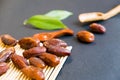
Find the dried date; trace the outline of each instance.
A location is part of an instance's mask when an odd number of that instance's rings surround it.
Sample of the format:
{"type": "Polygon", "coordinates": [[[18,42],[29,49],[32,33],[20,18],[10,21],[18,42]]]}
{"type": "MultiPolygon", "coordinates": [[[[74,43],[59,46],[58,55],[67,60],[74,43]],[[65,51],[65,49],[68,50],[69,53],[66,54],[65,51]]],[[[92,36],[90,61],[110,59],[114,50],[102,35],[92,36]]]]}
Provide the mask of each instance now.
{"type": "Polygon", "coordinates": [[[39,68],[32,66],[28,66],[20,70],[24,73],[24,74],[32,79],[37,80],[44,80],[45,78],[45,76],[42,70],[39,68]]]}
{"type": "Polygon", "coordinates": [[[5,35],[1,35],[1,41],[6,45],[11,46],[15,46],[17,44],[17,40],[15,38],[8,34],[3,34],[5,35]]]}
{"type": "Polygon", "coordinates": [[[47,53],[42,53],[39,57],[48,65],[53,67],[57,66],[60,62],[60,58],[53,54],[47,53]]]}
{"type": "Polygon", "coordinates": [[[97,23],[93,23],[89,25],[91,26],[89,27],[92,32],[99,33],[105,33],[106,32],[106,28],[102,25],[97,23]]]}
{"type": "Polygon", "coordinates": [[[16,54],[12,54],[11,57],[11,59],[13,63],[17,68],[21,69],[28,66],[29,65],[27,61],[24,57],[21,56],[16,54]]]}
{"type": "Polygon", "coordinates": [[[25,37],[21,39],[20,39],[18,43],[19,43],[20,47],[24,49],[28,49],[39,46],[40,41],[37,39],[30,37],[25,37]]]}
{"type": "Polygon", "coordinates": [[[10,57],[10,55],[15,53],[15,51],[14,47],[9,47],[11,48],[6,48],[6,49],[0,52],[0,62],[4,62],[9,61],[10,57]]]}
{"type": "Polygon", "coordinates": [[[63,47],[56,46],[52,46],[50,47],[49,47],[47,51],[58,56],[69,56],[71,53],[71,51],[63,47]]]}
{"type": "Polygon", "coordinates": [[[6,73],[9,68],[10,67],[6,64],[8,63],[2,62],[0,62],[0,76],[5,73],[6,73]]]}
{"type": "Polygon", "coordinates": [[[46,52],[46,48],[44,47],[38,46],[40,47],[34,47],[24,51],[23,54],[24,57],[28,59],[28,58],[36,56],[38,56],[42,53],[46,52]]]}
{"type": "Polygon", "coordinates": [[[48,48],[49,47],[54,46],[67,47],[67,43],[65,41],[58,39],[54,39],[56,38],[52,39],[51,39],[44,42],[43,45],[48,48]]]}
{"type": "Polygon", "coordinates": [[[68,46],[66,42],[62,40],[58,39],[51,39],[46,41],[42,44],[47,48],[47,51],[54,54],[58,56],[65,56],[68,55],[66,56],[70,55],[71,51],[70,51],[67,49],[65,48],[68,46]]]}
{"type": "Polygon", "coordinates": [[[76,36],[77,36],[78,40],[81,40],[79,41],[90,43],[94,41],[95,39],[95,38],[94,34],[88,31],[84,31],[86,30],[82,31],[79,31],[76,36]]]}
{"type": "Polygon", "coordinates": [[[35,57],[31,57],[29,60],[29,63],[34,66],[39,68],[44,69],[46,65],[45,64],[40,58],[35,57]]]}

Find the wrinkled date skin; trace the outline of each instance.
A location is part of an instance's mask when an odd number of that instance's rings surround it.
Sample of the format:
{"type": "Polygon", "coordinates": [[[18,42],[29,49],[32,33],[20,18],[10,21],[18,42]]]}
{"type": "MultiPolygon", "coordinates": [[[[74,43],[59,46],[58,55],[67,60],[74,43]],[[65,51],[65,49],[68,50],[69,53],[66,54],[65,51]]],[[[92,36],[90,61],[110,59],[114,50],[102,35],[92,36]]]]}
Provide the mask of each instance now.
{"type": "Polygon", "coordinates": [[[6,73],[9,68],[10,67],[6,64],[8,63],[2,62],[0,62],[0,76],[5,73],[6,73]]]}
{"type": "Polygon", "coordinates": [[[48,48],[48,47],[53,46],[54,46],[67,47],[67,43],[65,41],[58,39],[54,39],[56,38],[52,39],[51,39],[44,42],[43,45],[48,48]]]}
{"type": "Polygon", "coordinates": [[[77,36],[78,40],[82,41],[83,42],[90,43],[94,41],[95,39],[95,38],[94,34],[88,31],[84,31],[86,30],[82,31],[79,31],[76,36],[77,36]]]}
{"type": "Polygon", "coordinates": [[[16,54],[12,54],[11,57],[11,59],[13,63],[17,68],[21,69],[29,65],[27,61],[24,57],[21,56],[16,54]]]}
{"type": "Polygon", "coordinates": [[[8,34],[5,34],[1,36],[1,41],[6,45],[11,46],[15,46],[17,44],[17,40],[15,38],[8,34]]]}
{"type": "Polygon", "coordinates": [[[43,53],[38,57],[40,58],[48,65],[53,67],[57,66],[60,62],[60,58],[53,54],[47,53],[43,53]]]}
{"type": "Polygon", "coordinates": [[[42,72],[43,71],[38,68],[33,66],[28,66],[20,70],[25,74],[25,75],[35,80],[44,80],[45,78],[44,73],[42,72]]]}
{"type": "Polygon", "coordinates": [[[30,59],[29,57],[29,63],[34,66],[39,68],[44,69],[46,65],[45,64],[40,58],[35,57],[31,57],[30,59]]]}
{"type": "Polygon", "coordinates": [[[92,32],[99,33],[105,33],[106,31],[106,29],[103,25],[95,23],[90,24],[90,27],[89,27],[92,32]]]}
{"type": "Polygon", "coordinates": [[[0,62],[4,62],[9,61],[10,57],[10,55],[15,53],[15,51],[14,47],[9,47],[11,48],[6,48],[6,49],[0,52],[0,62]]]}
{"type": "Polygon", "coordinates": [[[36,56],[38,56],[42,53],[46,52],[46,48],[44,47],[38,46],[40,47],[34,47],[24,51],[23,54],[24,57],[28,59],[28,58],[36,56]]]}
{"type": "Polygon", "coordinates": [[[71,53],[71,51],[63,47],[56,46],[52,46],[48,48],[48,52],[49,52],[56,55],[61,57],[62,56],[69,56],[71,53]]]}
{"type": "Polygon", "coordinates": [[[20,47],[24,49],[28,49],[39,46],[40,41],[37,39],[30,37],[25,37],[21,39],[20,39],[18,43],[19,43],[20,47]]]}
{"type": "Polygon", "coordinates": [[[70,55],[71,51],[70,52],[67,48],[66,50],[67,44],[67,43],[62,40],[58,39],[52,39],[47,41],[46,40],[43,44],[47,49],[47,51],[54,54],[58,56],[65,56],[68,55],[66,56],[70,55]]]}

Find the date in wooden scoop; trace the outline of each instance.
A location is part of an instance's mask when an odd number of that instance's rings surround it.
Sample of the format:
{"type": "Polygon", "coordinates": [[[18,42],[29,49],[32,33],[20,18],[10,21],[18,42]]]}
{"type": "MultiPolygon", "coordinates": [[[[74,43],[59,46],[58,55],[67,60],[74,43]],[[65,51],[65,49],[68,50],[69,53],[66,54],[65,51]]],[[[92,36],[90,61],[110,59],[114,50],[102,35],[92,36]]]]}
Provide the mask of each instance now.
{"type": "Polygon", "coordinates": [[[33,35],[33,37],[39,39],[40,41],[44,41],[49,40],[53,38],[58,37],[65,35],[73,35],[74,31],[73,33],[73,30],[66,28],[68,29],[58,30],[60,31],[48,32],[38,33],[33,35]]]}
{"type": "Polygon", "coordinates": [[[96,12],[84,13],[80,14],[78,18],[79,18],[79,21],[83,23],[88,22],[96,21],[101,20],[106,20],[118,14],[119,12],[120,14],[120,3],[119,5],[109,11],[105,13],[100,12],[96,12]]]}

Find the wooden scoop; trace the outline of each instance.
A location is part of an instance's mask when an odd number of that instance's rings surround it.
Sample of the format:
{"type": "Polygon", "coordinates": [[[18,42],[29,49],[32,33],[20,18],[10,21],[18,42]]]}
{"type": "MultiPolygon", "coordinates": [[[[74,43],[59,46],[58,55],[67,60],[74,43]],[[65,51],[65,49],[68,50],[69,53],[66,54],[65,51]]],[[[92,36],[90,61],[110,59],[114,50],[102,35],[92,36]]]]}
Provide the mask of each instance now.
{"type": "Polygon", "coordinates": [[[93,12],[80,14],[79,17],[80,22],[84,23],[85,22],[89,22],[101,20],[106,20],[118,14],[119,12],[120,14],[120,5],[117,6],[111,10],[106,13],[98,12],[93,12]]]}
{"type": "Polygon", "coordinates": [[[58,37],[65,35],[73,35],[74,31],[73,33],[73,30],[66,28],[68,29],[65,29],[53,32],[46,32],[34,34],[33,37],[39,39],[41,41],[45,41],[53,38],[58,37]]]}

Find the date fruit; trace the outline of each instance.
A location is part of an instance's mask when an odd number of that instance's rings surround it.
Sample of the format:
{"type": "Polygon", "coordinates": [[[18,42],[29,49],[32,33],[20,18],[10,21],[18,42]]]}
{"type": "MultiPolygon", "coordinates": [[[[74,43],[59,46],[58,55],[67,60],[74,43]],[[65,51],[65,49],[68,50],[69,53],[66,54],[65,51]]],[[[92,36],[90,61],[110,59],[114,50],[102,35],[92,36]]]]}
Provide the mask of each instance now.
{"type": "Polygon", "coordinates": [[[24,49],[28,49],[39,46],[40,41],[37,39],[30,37],[25,37],[21,39],[20,39],[18,43],[19,43],[20,47],[24,49]]]}
{"type": "Polygon", "coordinates": [[[40,47],[34,47],[24,51],[23,54],[24,57],[28,59],[28,58],[36,56],[38,56],[42,53],[46,52],[46,48],[44,47],[38,46],[40,47]]]}
{"type": "Polygon", "coordinates": [[[57,66],[60,62],[60,58],[53,54],[47,53],[42,53],[39,57],[48,65],[53,67],[57,66]]]}
{"type": "Polygon", "coordinates": [[[10,67],[6,64],[8,63],[2,62],[0,64],[0,76],[5,73],[6,73],[9,68],[10,67]]]}
{"type": "Polygon", "coordinates": [[[106,31],[106,29],[103,25],[95,23],[90,24],[90,27],[89,27],[92,32],[99,33],[105,33],[106,31]]]}
{"type": "Polygon", "coordinates": [[[68,55],[66,56],[70,55],[71,51],[65,48],[68,46],[67,43],[62,40],[58,39],[51,39],[46,41],[42,44],[47,48],[47,51],[54,54],[58,56],[65,56],[68,55]]]}
{"type": "Polygon", "coordinates": [[[6,45],[11,46],[15,46],[17,44],[17,40],[10,35],[8,34],[3,34],[5,35],[1,35],[1,41],[6,45]]]}
{"type": "Polygon", "coordinates": [[[84,31],[86,30],[82,31],[79,31],[76,36],[77,36],[78,40],[82,41],[83,42],[90,43],[94,41],[95,39],[95,38],[94,34],[88,31],[84,31]]]}
{"type": "Polygon", "coordinates": [[[35,57],[31,57],[29,60],[29,63],[34,66],[39,68],[44,69],[46,65],[45,64],[40,58],[35,57]]]}
{"type": "Polygon", "coordinates": [[[9,61],[10,57],[10,55],[15,53],[15,51],[14,47],[10,47],[8,48],[7,48],[0,52],[0,62],[4,62],[9,61]]]}
{"type": "Polygon", "coordinates": [[[11,57],[11,59],[13,63],[17,68],[21,69],[29,65],[27,61],[24,57],[21,56],[16,54],[12,54],[11,57]]]}
{"type": "Polygon", "coordinates": [[[24,74],[34,80],[44,80],[45,78],[43,71],[39,68],[32,66],[28,66],[20,70],[24,73],[22,74],[24,74]]]}
{"type": "Polygon", "coordinates": [[[62,56],[69,56],[71,54],[71,50],[69,50],[63,47],[56,46],[53,46],[49,47],[47,51],[51,53],[61,57],[62,56]]]}
{"type": "Polygon", "coordinates": [[[44,46],[48,48],[49,47],[54,46],[67,47],[67,43],[65,41],[58,39],[52,39],[45,41],[43,44],[44,46]]]}

